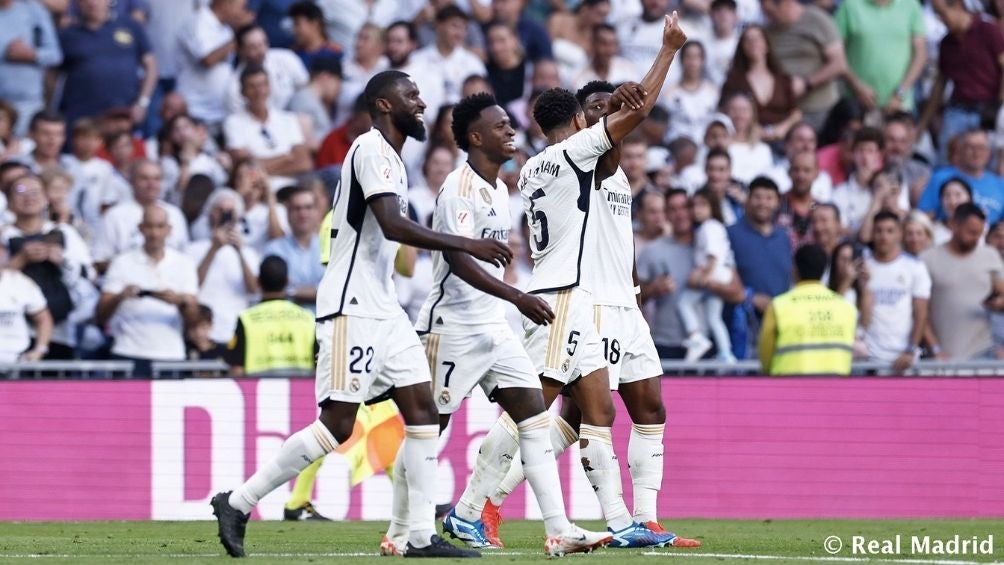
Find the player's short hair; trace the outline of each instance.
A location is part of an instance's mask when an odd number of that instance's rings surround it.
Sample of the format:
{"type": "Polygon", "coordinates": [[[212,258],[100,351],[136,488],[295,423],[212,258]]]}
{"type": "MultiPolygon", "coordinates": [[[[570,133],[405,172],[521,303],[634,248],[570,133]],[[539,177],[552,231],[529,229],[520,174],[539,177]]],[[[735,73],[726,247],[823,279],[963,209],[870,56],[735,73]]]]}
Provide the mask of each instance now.
{"type": "Polygon", "coordinates": [[[363,92],[366,102],[367,108],[371,116],[377,116],[376,100],[380,98],[385,98],[390,90],[397,81],[410,78],[409,74],[396,70],[386,70],[378,73],[369,80],[366,85],[363,92]]]}
{"type": "Polygon", "coordinates": [[[863,127],[854,134],[852,144],[852,148],[857,148],[860,144],[872,142],[876,144],[880,151],[884,148],[884,135],[880,130],[870,127],[863,127]]]}
{"type": "Polygon", "coordinates": [[[470,125],[477,120],[484,109],[498,105],[495,96],[484,92],[471,95],[460,100],[453,108],[451,130],[455,141],[458,147],[465,151],[469,151],[469,143],[467,136],[470,125]]]}
{"type": "Polygon", "coordinates": [[[320,55],[313,59],[309,67],[309,72],[311,77],[315,77],[323,73],[326,73],[339,78],[343,78],[343,70],[341,62],[339,58],[333,55],[320,55]]]}
{"type": "Polygon", "coordinates": [[[732,160],[731,156],[726,149],[718,147],[713,148],[709,149],[705,158],[705,165],[713,158],[719,158],[717,157],[725,158],[731,166],[732,160]]]}
{"type": "Polygon", "coordinates": [[[397,20],[388,25],[385,33],[388,34],[393,29],[397,27],[402,27],[405,29],[408,36],[411,41],[417,43],[419,39],[416,27],[412,22],[404,20],[397,20]]]}
{"type": "Polygon", "coordinates": [[[35,113],[31,118],[29,124],[29,131],[35,131],[41,123],[57,123],[65,125],[65,121],[62,115],[53,111],[43,110],[35,113]]]}
{"type": "Polygon", "coordinates": [[[885,221],[890,221],[894,222],[897,226],[901,226],[901,221],[899,216],[895,213],[886,209],[884,209],[875,214],[873,221],[873,225],[877,226],[880,222],[885,221]]]}
{"type": "Polygon", "coordinates": [[[670,188],[665,194],[665,198],[667,201],[672,198],[678,196],[682,195],[685,199],[689,201],[689,194],[687,190],[682,188],[670,188]]]}
{"type": "Polygon", "coordinates": [[[275,255],[270,255],[265,257],[260,266],[259,271],[258,280],[262,291],[271,293],[284,291],[288,285],[288,267],[286,261],[280,257],[275,255]]]}
{"type": "Polygon", "coordinates": [[[72,127],[72,133],[74,137],[83,136],[90,136],[101,137],[101,131],[96,122],[92,118],[83,117],[85,118],[80,118],[73,122],[72,127]]]}
{"type": "Polygon", "coordinates": [[[759,189],[773,191],[776,195],[780,196],[780,191],[776,182],[770,178],[760,175],[751,180],[748,188],[751,195],[754,190],[759,189]]]}
{"type": "Polygon", "coordinates": [[[836,222],[839,223],[841,222],[841,213],[839,207],[831,202],[819,202],[814,205],[810,213],[810,217],[815,215],[815,211],[824,209],[832,211],[836,222]]]}
{"type": "Polygon", "coordinates": [[[251,64],[245,67],[240,74],[239,81],[242,89],[245,85],[247,79],[255,75],[262,74],[268,77],[267,72],[263,66],[251,64]]]}
{"type": "MultiPolygon", "coordinates": [[[[300,0],[289,7],[287,14],[291,19],[299,18],[303,18],[313,22],[323,22],[324,18],[323,12],[319,6],[314,2],[310,0],[300,0]]],[[[322,25],[322,31],[325,29],[322,25]]]]}
{"type": "Polygon", "coordinates": [[[962,222],[974,216],[983,222],[987,219],[986,215],[979,206],[971,202],[967,202],[959,205],[953,214],[952,219],[955,222],[962,222]]]}
{"type": "Polygon", "coordinates": [[[826,251],[819,244],[808,244],[801,247],[797,250],[794,256],[794,261],[797,272],[801,280],[820,280],[825,272],[829,262],[826,251]]]}
{"type": "Polygon", "coordinates": [[[469,22],[469,16],[462,10],[454,4],[451,3],[444,6],[437,11],[435,15],[435,23],[442,23],[455,18],[459,18],[469,22]]]}
{"type": "Polygon", "coordinates": [[[558,127],[569,124],[581,108],[574,95],[566,89],[558,87],[547,90],[540,94],[533,107],[533,116],[542,130],[546,134],[558,127]]]}
{"type": "Polygon", "coordinates": [[[242,27],[235,32],[235,42],[238,50],[242,49],[249,34],[255,30],[261,30],[264,34],[264,29],[256,23],[252,23],[242,27]]]}
{"type": "Polygon", "coordinates": [[[581,108],[585,108],[586,104],[586,99],[593,94],[600,92],[607,93],[613,93],[615,89],[614,85],[607,81],[599,80],[593,80],[584,85],[576,92],[575,97],[581,108]]]}

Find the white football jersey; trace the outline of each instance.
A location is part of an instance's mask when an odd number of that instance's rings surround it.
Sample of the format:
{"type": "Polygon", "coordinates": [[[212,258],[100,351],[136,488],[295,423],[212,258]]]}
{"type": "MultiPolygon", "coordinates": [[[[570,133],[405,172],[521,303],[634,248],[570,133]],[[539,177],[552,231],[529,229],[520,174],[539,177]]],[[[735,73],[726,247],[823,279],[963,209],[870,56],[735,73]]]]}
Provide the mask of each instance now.
{"type": "Polygon", "coordinates": [[[333,208],[329,264],[318,288],[317,315],[319,320],[340,315],[347,315],[383,319],[400,316],[402,312],[392,279],[395,257],[400,244],[387,239],[368,203],[379,197],[394,198],[403,216],[407,213],[407,179],[405,167],[398,154],[379,130],[374,128],[355,139],[341,170],[341,177],[333,208]]]}
{"type": "Polygon", "coordinates": [[[529,292],[547,292],[576,287],[581,283],[582,263],[589,213],[594,170],[599,157],[612,148],[604,117],[600,122],[548,147],[527,161],[521,170],[518,184],[531,234],[529,244],[534,265],[529,286],[529,292]]]}
{"type": "Polygon", "coordinates": [[[632,205],[632,193],[629,182],[623,170],[619,166],[615,173],[602,182],[599,190],[591,190],[590,227],[588,232],[582,264],[582,286],[592,294],[595,304],[633,307],[637,305],[634,293],[633,268],[634,254],[634,235],[631,215],[632,205]]]}
{"type": "MultiPolygon", "coordinates": [[[[492,184],[477,173],[467,162],[447,176],[439,193],[433,217],[433,229],[440,232],[469,238],[494,239],[504,243],[508,241],[511,223],[508,192],[503,182],[499,180],[492,184]]],[[[432,255],[433,261],[434,285],[418,316],[416,328],[420,333],[459,334],[481,333],[496,328],[508,328],[503,301],[473,288],[453,273],[442,252],[434,251],[432,255]]],[[[505,267],[497,267],[490,263],[478,261],[479,266],[501,281],[505,267]]]]}

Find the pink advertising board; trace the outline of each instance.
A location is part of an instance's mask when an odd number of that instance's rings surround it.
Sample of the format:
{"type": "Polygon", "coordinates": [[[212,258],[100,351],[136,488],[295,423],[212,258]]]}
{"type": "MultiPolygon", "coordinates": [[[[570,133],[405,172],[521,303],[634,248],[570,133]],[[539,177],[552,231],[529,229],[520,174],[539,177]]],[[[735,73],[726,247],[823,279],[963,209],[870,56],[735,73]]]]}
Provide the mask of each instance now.
{"type": "MultiPolygon", "coordinates": [[[[662,382],[669,420],[665,440],[665,486],[658,506],[666,517],[746,518],[841,517],[877,518],[1004,517],[1004,378],[775,379],[771,378],[669,378],[662,382]]],[[[179,381],[0,381],[0,520],[211,519],[208,500],[213,492],[237,485],[290,434],[315,418],[312,380],[266,379],[262,380],[196,379],[179,381]]],[[[314,499],[325,514],[340,519],[387,519],[391,489],[386,476],[378,475],[351,489],[343,459],[332,455],[319,472],[314,499]]],[[[442,445],[437,499],[443,502],[459,497],[480,441],[498,413],[482,396],[474,396],[456,416],[442,445]]],[[[599,509],[573,449],[559,462],[569,510],[575,519],[599,518],[599,509]]],[[[507,502],[506,517],[538,517],[532,497],[521,488],[507,502]]],[[[289,490],[285,486],[263,500],[255,517],[277,520],[289,490]]],[[[630,424],[622,411],[615,426],[615,443],[623,462],[630,424]]],[[[625,469],[625,499],[630,503],[631,483],[625,469]]]]}

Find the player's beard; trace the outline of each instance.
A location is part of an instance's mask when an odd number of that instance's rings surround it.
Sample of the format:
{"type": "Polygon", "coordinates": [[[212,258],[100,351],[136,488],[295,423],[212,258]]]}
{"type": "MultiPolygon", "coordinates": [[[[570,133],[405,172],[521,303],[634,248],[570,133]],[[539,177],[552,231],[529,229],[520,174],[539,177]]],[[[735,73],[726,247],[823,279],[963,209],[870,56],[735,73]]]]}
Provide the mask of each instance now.
{"type": "Polygon", "coordinates": [[[425,141],[427,136],[427,132],[423,121],[419,120],[414,113],[400,111],[392,113],[392,122],[396,129],[408,137],[412,137],[418,141],[425,141]]]}

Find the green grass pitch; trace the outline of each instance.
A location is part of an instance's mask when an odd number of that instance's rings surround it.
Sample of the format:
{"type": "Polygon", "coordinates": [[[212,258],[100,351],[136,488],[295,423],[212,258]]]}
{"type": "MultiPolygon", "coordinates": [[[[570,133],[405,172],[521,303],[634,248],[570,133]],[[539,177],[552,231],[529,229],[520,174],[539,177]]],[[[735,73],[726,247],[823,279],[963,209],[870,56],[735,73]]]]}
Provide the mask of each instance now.
{"type": "MultiPolygon", "coordinates": [[[[588,555],[571,555],[563,559],[581,565],[588,563],[626,565],[639,564],[802,563],[858,563],[881,560],[886,563],[958,565],[1004,561],[1004,520],[859,521],[855,520],[781,520],[777,521],[681,520],[664,523],[686,537],[697,537],[705,545],[699,549],[616,550],[605,548],[588,555]],[[906,541],[913,535],[942,539],[994,535],[993,555],[913,555],[908,541],[903,542],[903,551],[900,555],[872,557],[852,554],[848,545],[855,534],[871,539],[891,539],[900,533],[906,541]],[[844,548],[833,556],[824,550],[823,541],[833,534],[843,539],[844,548]]],[[[215,522],[88,522],[28,523],[0,522],[0,563],[144,564],[179,563],[218,563],[229,562],[217,540],[215,522]]],[[[378,558],[393,563],[394,558],[380,558],[376,551],[386,524],[382,522],[253,522],[248,525],[246,546],[251,563],[315,563],[364,564],[378,558]]],[[[501,535],[507,546],[500,552],[485,552],[485,563],[521,564],[546,562],[542,549],[543,531],[541,522],[510,521],[502,524],[501,535]]],[[[581,522],[583,527],[600,528],[599,522],[581,522]]]]}

